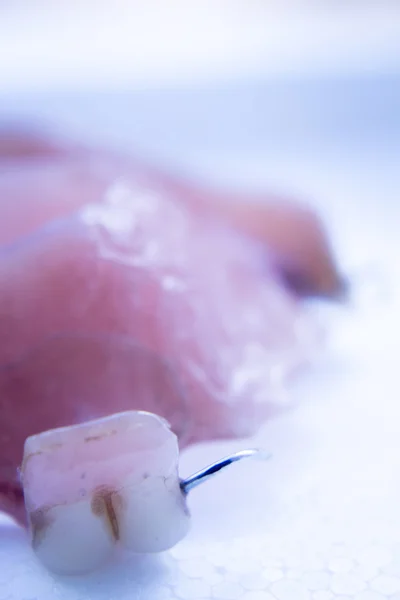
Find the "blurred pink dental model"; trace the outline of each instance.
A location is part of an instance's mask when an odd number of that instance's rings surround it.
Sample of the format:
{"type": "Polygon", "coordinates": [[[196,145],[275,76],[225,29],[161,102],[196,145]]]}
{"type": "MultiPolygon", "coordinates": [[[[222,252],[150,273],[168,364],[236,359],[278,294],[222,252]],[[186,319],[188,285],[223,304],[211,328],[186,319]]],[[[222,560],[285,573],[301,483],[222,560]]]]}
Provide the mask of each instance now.
{"type": "Polygon", "coordinates": [[[81,534],[90,543],[97,538],[99,556],[92,555],[95,564],[115,539],[137,550],[158,549],[152,537],[162,502],[170,513],[169,523],[160,523],[160,549],[171,545],[186,532],[187,515],[177,472],[177,436],[181,448],[195,441],[250,436],[279,404],[282,387],[289,375],[313,357],[319,342],[314,326],[300,304],[299,291],[333,297],[342,285],[318,221],[309,210],[265,200],[264,205],[236,198],[229,202],[112,154],[17,140],[0,143],[0,509],[26,525],[26,513],[18,470],[26,442],[21,474],[34,545],[40,557],[53,568],[71,565],[76,544],[83,550],[86,542],[78,536],[56,554],[53,542],[75,522],[75,535],[81,534]],[[152,412],[161,418],[136,412],[110,418],[111,414],[134,410],[152,412]],[[155,523],[140,535],[131,528],[155,523]],[[151,515],[132,522],[130,505],[136,514],[151,515]],[[141,505],[136,494],[150,494],[141,505]],[[171,423],[172,434],[161,417],[171,423]]]}
{"type": "Polygon", "coordinates": [[[78,425],[50,431],[28,438],[25,445],[21,474],[34,551],[42,562],[50,569],[58,573],[75,574],[87,572],[99,566],[109,557],[116,543],[135,553],[154,553],[169,549],[185,536],[189,528],[190,517],[186,503],[187,494],[192,488],[232,462],[256,454],[254,450],[244,451],[221,461],[188,479],[180,480],[178,473],[178,443],[167,422],[151,413],[132,411],[78,425]]]}

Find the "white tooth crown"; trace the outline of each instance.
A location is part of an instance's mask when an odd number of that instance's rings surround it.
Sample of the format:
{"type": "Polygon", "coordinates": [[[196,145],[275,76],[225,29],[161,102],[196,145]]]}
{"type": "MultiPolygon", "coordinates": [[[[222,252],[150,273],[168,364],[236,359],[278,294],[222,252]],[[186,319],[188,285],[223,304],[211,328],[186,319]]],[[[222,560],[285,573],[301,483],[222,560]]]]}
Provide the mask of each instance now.
{"type": "Polygon", "coordinates": [[[173,546],[185,536],[188,530],[189,518],[184,497],[181,491],[176,471],[165,477],[144,480],[141,484],[130,486],[128,481],[126,487],[121,494],[121,508],[116,510],[120,527],[120,540],[123,546],[135,552],[151,553],[163,551],[173,546]]]}
{"type": "Polygon", "coordinates": [[[39,557],[50,570],[66,573],[78,573],[90,570],[102,563],[111,553],[116,542],[135,552],[158,552],[168,549],[185,536],[189,527],[189,516],[179,483],[178,468],[178,443],[167,422],[153,414],[137,411],[129,411],[75,426],[56,429],[26,439],[21,473],[27,511],[32,533],[32,546],[39,557]]]}
{"type": "Polygon", "coordinates": [[[68,505],[60,505],[45,509],[40,509],[30,514],[30,520],[32,536],[32,546],[40,560],[52,571],[62,574],[80,574],[94,569],[108,558],[112,551],[115,541],[106,519],[98,518],[92,512],[90,503],[84,501],[68,505]]]}

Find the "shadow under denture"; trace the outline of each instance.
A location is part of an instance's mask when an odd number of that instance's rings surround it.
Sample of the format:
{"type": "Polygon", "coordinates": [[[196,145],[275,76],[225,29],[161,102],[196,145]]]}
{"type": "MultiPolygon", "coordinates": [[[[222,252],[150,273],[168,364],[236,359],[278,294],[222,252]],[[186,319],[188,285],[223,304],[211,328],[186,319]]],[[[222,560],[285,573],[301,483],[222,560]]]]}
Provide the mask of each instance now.
{"type": "Polygon", "coordinates": [[[20,525],[25,526],[27,525],[27,519],[24,501],[24,496],[22,486],[17,483],[0,482],[0,514],[3,512],[8,515],[20,525]]]}
{"type": "Polygon", "coordinates": [[[301,298],[308,298],[317,297],[335,302],[344,302],[349,299],[350,291],[350,283],[347,277],[336,272],[326,272],[320,275],[316,281],[314,276],[305,270],[282,264],[278,269],[278,273],[289,290],[301,298]]]}

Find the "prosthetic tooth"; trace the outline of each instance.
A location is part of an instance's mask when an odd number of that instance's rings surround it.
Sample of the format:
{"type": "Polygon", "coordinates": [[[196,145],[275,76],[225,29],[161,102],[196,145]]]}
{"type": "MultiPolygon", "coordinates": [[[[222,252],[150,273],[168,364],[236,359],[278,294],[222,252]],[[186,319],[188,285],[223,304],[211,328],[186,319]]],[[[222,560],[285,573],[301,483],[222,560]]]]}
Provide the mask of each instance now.
{"type": "Polygon", "coordinates": [[[28,438],[25,445],[21,475],[32,536],[32,545],[40,560],[51,570],[71,574],[93,570],[107,558],[116,542],[135,552],[156,552],[168,549],[184,537],[188,530],[190,517],[187,510],[178,475],[178,440],[163,419],[149,413],[130,411],[79,425],[53,430],[28,438]]]}
{"type": "Polygon", "coordinates": [[[189,491],[221,470],[243,458],[263,456],[258,450],[244,450],[225,458],[181,481],[178,474],[178,443],[167,422],[155,415],[143,412],[130,411],[78,425],[53,430],[28,438],[25,444],[21,476],[32,537],[32,546],[38,557],[50,570],[65,574],[80,574],[94,569],[106,560],[116,543],[136,553],[154,553],[169,549],[182,539],[189,529],[190,517],[186,504],[187,495],[189,491]]]}

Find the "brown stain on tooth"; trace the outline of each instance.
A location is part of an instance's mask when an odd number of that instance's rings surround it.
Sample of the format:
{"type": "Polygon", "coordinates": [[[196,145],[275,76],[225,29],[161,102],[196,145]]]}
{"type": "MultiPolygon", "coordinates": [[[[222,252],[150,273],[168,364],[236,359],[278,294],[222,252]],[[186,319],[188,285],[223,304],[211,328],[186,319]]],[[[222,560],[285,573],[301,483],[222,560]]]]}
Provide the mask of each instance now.
{"type": "Polygon", "coordinates": [[[110,430],[112,431],[102,433],[100,434],[87,436],[84,438],[84,442],[87,443],[93,441],[98,441],[107,437],[111,437],[112,435],[116,435],[117,431],[115,430],[110,430]]]}
{"type": "Polygon", "coordinates": [[[121,498],[115,491],[106,487],[96,489],[91,502],[91,509],[93,514],[98,517],[105,518],[115,542],[120,539],[120,535],[118,519],[116,509],[116,504],[121,504],[121,498]]]}
{"type": "Polygon", "coordinates": [[[45,536],[47,530],[51,523],[51,519],[49,515],[49,508],[40,508],[30,513],[29,517],[32,539],[32,546],[35,550],[40,544],[45,536]]]}

